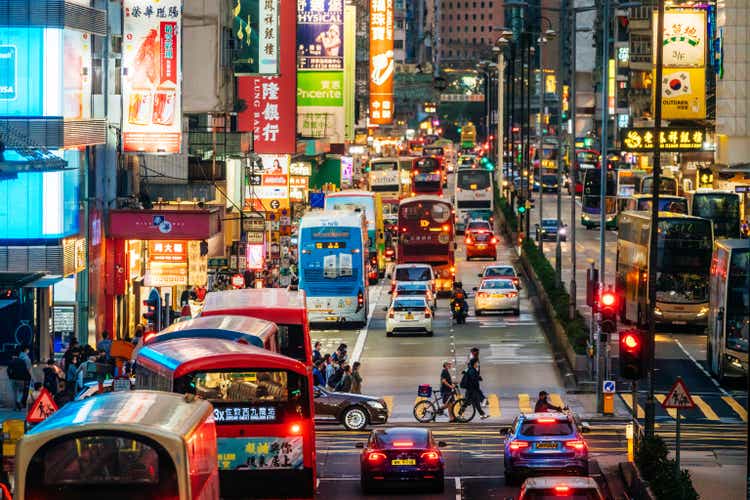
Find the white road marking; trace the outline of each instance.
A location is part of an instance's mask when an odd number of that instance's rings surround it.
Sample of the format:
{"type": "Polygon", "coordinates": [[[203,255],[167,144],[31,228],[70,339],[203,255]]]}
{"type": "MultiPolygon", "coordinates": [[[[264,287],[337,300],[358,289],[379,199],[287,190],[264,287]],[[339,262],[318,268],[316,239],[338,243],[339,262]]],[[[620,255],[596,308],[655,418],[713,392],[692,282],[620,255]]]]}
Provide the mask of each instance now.
{"type": "Polygon", "coordinates": [[[729,396],[729,393],[721,387],[720,383],[693,357],[681,343],[678,339],[673,339],[677,345],[683,352],[698,368],[702,372],[708,377],[721,393],[724,396],[729,396]]]}
{"type": "Polygon", "coordinates": [[[456,500],[461,500],[462,498],[461,485],[461,477],[455,477],[455,482],[456,496],[456,500]]]}
{"type": "Polygon", "coordinates": [[[385,286],[381,285],[380,284],[376,299],[370,301],[367,322],[363,328],[359,330],[352,356],[352,362],[359,361],[363,351],[366,342],[369,326],[375,309],[383,293],[385,286]]]}

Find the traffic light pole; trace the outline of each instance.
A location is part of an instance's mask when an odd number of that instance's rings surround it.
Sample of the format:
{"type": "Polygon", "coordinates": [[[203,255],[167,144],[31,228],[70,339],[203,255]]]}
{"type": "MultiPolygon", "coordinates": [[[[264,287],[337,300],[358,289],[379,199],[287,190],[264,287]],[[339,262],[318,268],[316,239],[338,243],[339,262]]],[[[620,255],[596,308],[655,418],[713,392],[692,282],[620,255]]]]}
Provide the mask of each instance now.
{"type": "MultiPolygon", "coordinates": [[[[664,18],[664,0],[658,0],[657,41],[654,45],[656,49],[656,71],[653,92],[655,92],[654,107],[654,153],[653,184],[649,254],[649,263],[657,263],[658,219],[659,196],[661,173],[661,151],[660,140],[662,121],[662,94],[663,60],[664,18]]],[[[650,264],[648,275],[648,305],[647,309],[648,325],[648,349],[647,353],[648,365],[647,377],[648,381],[648,394],[645,411],[645,435],[650,438],[654,436],[655,428],[655,318],[654,310],[656,303],[656,279],[655,266],[650,264]]]]}

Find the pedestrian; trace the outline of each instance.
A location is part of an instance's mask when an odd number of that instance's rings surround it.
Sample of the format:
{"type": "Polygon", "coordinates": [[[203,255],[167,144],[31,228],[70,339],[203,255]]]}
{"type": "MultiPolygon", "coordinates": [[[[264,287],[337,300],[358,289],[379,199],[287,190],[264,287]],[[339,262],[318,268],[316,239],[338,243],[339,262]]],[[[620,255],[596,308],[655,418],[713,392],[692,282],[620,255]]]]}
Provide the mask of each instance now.
{"type": "Polygon", "coordinates": [[[54,358],[49,358],[43,371],[44,375],[44,380],[43,385],[50,393],[54,397],[58,394],[60,381],[63,377],[62,371],[55,363],[54,358]]]}
{"type": "Polygon", "coordinates": [[[352,366],[352,371],[351,375],[352,379],[351,389],[350,392],[356,394],[362,394],[362,382],[363,380],[360,371],[360,367],[361,365],[359,361],[355,361],[352,366]]]}
{"type": "Polygon", "coordinates": [[[313,363],[314,363],[319,360],[323,358],[322,357],[320,350],[322,345],[320,341],[316,341],[314,345],[314,347],[312,355],[312,359],[313,363]]]}
{"type": "Polygon", "coordinates": [[[341,343],[336,350],[332,356],[333,360],[339,363],[344,363],[347,358],[347,346],[345,343],[341,343]]]}
{"type": "Polygon", "coordinates": [[[134,337],[132,341],[135,347],[134,348],[131,355],[131,362],[135,361],[138,352],[143,345],[145,330],[143,325],[139,324],[135,326],[134,337]]]}
{"type": "MultiPolygon", "coordinates": [[[[473,358],[479,361],[479,347],[472,347],[470,351],[468,359],[467,368],[473,358]]],[[[489,406],[489,402],[483,392],[480,391],[481,395],[481,399],[480,399],[482,406],[487,407],[489,406]]],[[[479,380],[482,381],[481,374],[479,373],[480,376],[479,380]]]]}
{"type": "Polygon", "coordinates": [[[16,411],[21,411],[25,409],[28,395],[31,378],[31,374],[24,360],[20,357],[20,353],[15,353],[9,363],[7,371],[8,377],[11,381],[13,386],[15,398],[14,402],[16,411]]]}
{"type": "Polygon", "coordinates": [[[334,366],[334,362],[330,354],[325,354],[324,358],[325,364],[325,372],[324,374],[326,382],[328,382],[330,378],[334,375],[336,367],[334,366]]]}
{"type": "Polygon", "coordinates": [[[341,378],[337,384],[335,390],[338,392],[348,393],[351,391],[352,383],[352,377],[351,373],[352,371],[351,366],[347,364],[342,369],[342,374],[341,378]]]}
{"type": "Polygon", "coordinates": [[[191,295],[195,297],[195,292],[192,291],[191,286],[192,285],[188,285],[186,289],[181,293],[180,300],[180,306],[182,307],[188,305],[189,305],[189,301],[191,300],[191,295]]]}
{"type": "Polygon", "coordinates": [[[93,355],[88,357],[87,361],[80,364],[76,373],[76,391],[79,391],[83,389],[87,373],[90,365],[96,365],[96,356],[93,355]]]}
{"type": "Polygon", "coordinates": [[[315,360],[312,372],[313,376],[314,385],[317,386],[325,387],[325,379],[321,371],[321,366],[322,368],[323,363],[322,359],[320,359],[316,361],[315,360]]]}
{"type": "Polygon", "coordinates": [[[66,371],[66,391],[69,396],[75,396],[76,390],[75,392],[78,364],[78,355],[74,354],[70,362],[67,366],[66,371]]]}
{"type": "Polygon", "coordinates": [[[455,386],[453,383],[450,371],[452,367],[452,363],[447,360],[443,364],[443,368],[440,377],[440,392],[443,405],[447,407],[449,415],[449,422],[455,422],[455,415],[453,410],[453,406],[455,386]]]}
{"type": "Polygon", "coordinates": [[[80,349],[78,342],[76,338],[71,336],[69,340],[69,344],[63,356],[64,362],[64,367],[66,370],[72,361],[72,358],[79,353],[80,349]]]}
{"type": "Polygon", "coordinates": [[[327,380],[327,384],[332,390],[336,390],[337,385],[343,377],[344,373],[344,365],[334,361],[331,365],[335,367],[332,374],[327,380]]]}
{"type": "Polygon", "coordinates": [[[476,357],[469,362],[469,367],[465,374],[466,378],[465,385],[467,399],[479,414],[481,419],[485,419],[489,417],[489,415],[484,413],[481,402],[483,396],[480,387],[481,378],[479,374],[479,360],[476,357]]]}
{"type": "Polygon", "coordinates": [[[110,352],[112,343],[112,339],[109,336],[109,332],[103,330],[102,334],[102,338],[96,345],[97,351],[101,351],[105,352],[107,361],[110,359],[110,352]]]}
{"type": "Polygon", "coordinates": [[[39,382],[35,382],[31,391],[29,399],[28,399],[26,411],[28,412],[31,408],[36,400],[38,399],[41,394],[42,388],[43,388],[43,384],[39,382]]]}

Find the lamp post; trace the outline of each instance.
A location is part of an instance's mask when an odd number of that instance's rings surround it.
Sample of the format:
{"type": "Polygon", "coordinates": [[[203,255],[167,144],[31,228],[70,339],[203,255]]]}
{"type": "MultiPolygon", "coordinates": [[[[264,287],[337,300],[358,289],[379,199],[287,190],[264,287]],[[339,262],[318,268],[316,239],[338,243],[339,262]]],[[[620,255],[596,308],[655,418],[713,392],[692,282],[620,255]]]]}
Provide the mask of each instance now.
{"type": "MultiPolygon", "coordinates": [[[[538,178],[534,181],[539,183],[539,229],[538,248],[543,255],[543,238],[542,234],[543,224],[543,201],[542,166],[543,130],[544,103],[545,89],[545,79],[543,61],[543,45],[552,40],[556,36],[556,32],[551,29],[552,23],[548,18],[542,16],[541,19],[549,23],[550,28],[537,38],[537,43],[539,47],[539,84],[538,88],[539,92],[539,110],[536,133],[537,133],[537,147],[536,156],[538,163],[538,178]]],[[[534,167],[532,162],[532,171],[534,171],[534,167]]]]}
{"type": "Polygon", "coordinates": [[[505,166],[505,161],[504,122],[505,113],[504,78],[505,65],[504,56],[504,51],[509,43],[509,38],[513,33],[507,30],[503,30],[492,49],[497,56],[498,84],[497,91],[498,105],[498,109],[497,113],[498,119],[496,135],[497,153],[496,167],[497,169],[497,181],[502,193],[502,187],[505,180],[503,173],[505,166]]]}

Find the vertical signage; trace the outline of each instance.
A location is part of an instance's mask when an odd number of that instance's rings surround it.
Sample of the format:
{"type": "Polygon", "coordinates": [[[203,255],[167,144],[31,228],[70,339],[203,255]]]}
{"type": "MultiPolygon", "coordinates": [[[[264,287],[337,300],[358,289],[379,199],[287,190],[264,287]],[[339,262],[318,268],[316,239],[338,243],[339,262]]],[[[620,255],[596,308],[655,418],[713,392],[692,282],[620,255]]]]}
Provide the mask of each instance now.
{"type": "Polygon", "coordinates": [[[181,0],[123,0],[124,18],[123,33],[124,37],[122,87],[123,117],[123,150],[127,152],[180,153],[182,123],[181,106],[181,0]]]}
{"type": "Polygon", "coordinates": [[[355,131],[355,116],[356,68],[356,19],[357,7],[354,5],[345,5],[344,39],[345,46],[344,59],[344,131],[345,139],[350,142],[354,141],[355,131]]]}
{"type": "Polygon", "coordinates": [[[283,155],[261,154],[263,169],[260,173],[261,181],[258,186],[249,181],[246,186],[245,207],[261,211],[275,211],[289,208],[289,171],[290,155],[283,155]]]}
{"type": "Polygon", "coordinates": [[[340,0],[297,0],[297,68],[303,70],[343,70],[344,66],[344,2],[340,0]]]}
{"type": "Polygon", "coordinates": [[[340,71],[307,71],[298,73],[297,95],[298,117],[298,130],[304,137],[329,138],[332,142],[344,142],[344,73],[340,71]]]}
{"type": "Polygon", "coordinates": [[[394,110],[393,89],[393,81],[395,69],[393,36],[394,32],[393,19],[393,0],[370,0],[370,63],[369,67],[370,73],[370,123],[375,124],[392,124],[394,110]]]}
{"type": "Polygon", "coordinates": [[[232,32],[236,46],[233,64],[235,75],[241,75],[262,74],[266,75],[277,74],[279,70],[278,58],[279,54],[279,6],[280,0],[232,0],[233,5],[232,10],[233,19],[232,32]]]}

